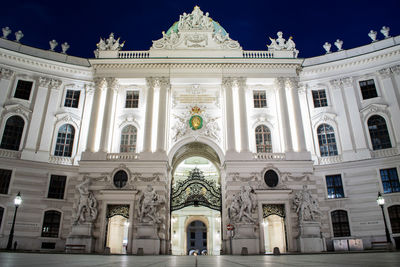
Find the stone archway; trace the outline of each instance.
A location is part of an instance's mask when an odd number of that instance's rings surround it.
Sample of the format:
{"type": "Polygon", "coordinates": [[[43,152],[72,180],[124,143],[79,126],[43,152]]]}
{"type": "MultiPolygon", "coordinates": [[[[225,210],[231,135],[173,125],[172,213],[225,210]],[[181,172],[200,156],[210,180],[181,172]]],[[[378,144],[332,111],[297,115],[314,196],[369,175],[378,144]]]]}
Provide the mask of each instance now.
{"type": "Polygon", "coordinates": [[[222,203],[220,166],[221,164],[220,157],[216,151],[209,145],[201,142],[193,142],[182,145],[179,149],[174,149],[174,155],[170,156],[171,176],[170,213],[171,213],[171,249],[173,255],[187,255],[187,224],[196,220],[203,221],[207,228],[207,251],[209,255],[219,255],[221,247],[221,215],[222,203]]]}

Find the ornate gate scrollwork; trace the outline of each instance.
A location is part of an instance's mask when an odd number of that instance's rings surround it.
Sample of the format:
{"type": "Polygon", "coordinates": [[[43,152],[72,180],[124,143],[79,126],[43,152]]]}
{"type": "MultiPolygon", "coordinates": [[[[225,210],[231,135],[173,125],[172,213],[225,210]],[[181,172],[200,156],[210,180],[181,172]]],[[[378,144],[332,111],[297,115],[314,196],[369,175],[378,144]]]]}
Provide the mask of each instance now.
{"type": "Polygon", "coordinates": [[[263,205],[263,218],[265,218],[271,215],[277,215],[280,217],[285,218],[285,209],[284,204],[265,204],[267,205],[263,205]]]}
{"type": "Polygon", "coordinates": [[[107,205],[107,211],[106,218],[110,218],[117,215],[120,215],[128,219],[129,219],[129,205],[107,205]]]}
{"type": "Polygon", "coordinates": [[[171,211],[178,210],[188,206],[195,205],[195,206],[199,205],[204,206],[210,208],[214,210],[221,211],[221,189],[219,185],[214,181],[210,181],[205,179],[202,171],[195,167],[188,175],[187,179],[178,182],[172,187],[171,206],[171,211]]]}

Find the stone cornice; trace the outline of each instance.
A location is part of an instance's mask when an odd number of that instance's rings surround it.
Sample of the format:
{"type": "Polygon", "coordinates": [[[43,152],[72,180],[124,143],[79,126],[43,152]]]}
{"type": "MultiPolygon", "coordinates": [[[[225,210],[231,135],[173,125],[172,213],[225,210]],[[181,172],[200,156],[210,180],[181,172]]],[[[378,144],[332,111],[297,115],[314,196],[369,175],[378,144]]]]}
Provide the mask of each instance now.
{"type": "Polygon", "coordinates": [[[358,58],[347,58],[320,64],[319,65],[315,65],[303,67],[303,72],[302,70],[301,76],[305,76],[326,73],[332,73],[339,70],[348,68],[353,67],[365,65],[375,62],[389,58],[395,57],[396,56],[400,56],[400,49],[396,49],[388,52],[370,56],[366,57],[368,55],[362,55],[358,58]]]}
{"type": "Polygon", "coordinates": [[[66,63],[54,61],[46,59],[38,58],[33,56],[27,55],[12,51],[10,51],[0,48],[0,60],[3,64],[11,66],[17,68],[22,68],[34,72],[39,71],[51,75],[56,75],[62,77],[73,79],[81,79],[88,80],[92,79],[93,73],[92,67],[87,67],[74,65],[66,63]]]}

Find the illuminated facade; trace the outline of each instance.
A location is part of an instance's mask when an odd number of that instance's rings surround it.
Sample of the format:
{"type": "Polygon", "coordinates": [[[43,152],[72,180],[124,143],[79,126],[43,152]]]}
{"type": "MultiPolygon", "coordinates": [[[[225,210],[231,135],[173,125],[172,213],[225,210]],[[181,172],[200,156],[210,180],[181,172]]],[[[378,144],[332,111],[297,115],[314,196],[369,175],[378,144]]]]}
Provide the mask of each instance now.
{"type": "Polygon", "coordinates": [[[327,54],[312,58],[300,59],[294,41],[279,32],[266,51],[246,51],[215,21],[196,6],[192,13],[183,15],[148,51],[122,51],[122,44],[112,36],[98,43],[94,59],[78,58],[61,53],[33,48],[5,38],[0,39],[0,191],[0,246],[6,247],[14,209],[12,199],[20,190],[23,200],[17,216],[14,239],[20,249],[142,254],[165,254],[184,255],[196,252],[217,255],[221,253],[272,253],[276,246],[282,251],[318,251],[346,249],[369,249],[386,240],[382,213],[375,200],[381,191],[386,201],[384,208],[392,243],[400,236],[400,188],[398,175],[400,164],[400,36],[392,37],[383,29],[384,38],[358,48],[342,50],[340,41],[335,43],[338,51],[330,53],[330,44],[324,44],[327,54]],[[234,228],[232,235],[227,229],[228,224],[234,228]],[[310,191],[309,201],[304,200],[310,191]]]}

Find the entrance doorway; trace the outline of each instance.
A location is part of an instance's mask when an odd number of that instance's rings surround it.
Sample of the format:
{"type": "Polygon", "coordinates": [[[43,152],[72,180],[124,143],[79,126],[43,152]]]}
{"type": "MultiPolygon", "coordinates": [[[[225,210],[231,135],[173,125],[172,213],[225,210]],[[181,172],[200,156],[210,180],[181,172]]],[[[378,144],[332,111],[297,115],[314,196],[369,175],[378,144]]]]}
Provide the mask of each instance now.
{"type": "Polygon", "coordinates": [[[264,216],[263,220],[264,242],[265,254],[273,253],[274,248],[278,248],[281,253],[286,251],[287,248],[286,241],[285,218],[284,205],[276,204],[272,204],[268,205],[263,205],[263,212],[264,216]]]}
{"type": "Polygon", "coordinates": [[[193,221],[188,225],[187,230],[187,250],[188,255],[206,255],[208,254],[207,249],[207,228],[205,224],[203,222],[199,221],[193,221]]]}
{"type": "Polygon", "coordinates": [[[105,246],[109,248],[111,254],[126,254],[127,252],[128,239],[129,225],[129,205],[107,205],[107,220],[105,246]]]}
{"type": "Polygon", "coordinates": [[[195,253],[198,255],[220,255],[222,241],[221,234],[221,185],[219,169],[220,163],[217,153],[209,146],[205,144],[194,142],[181,147],[175,154],[172,163],[171,200],[171,245],[172,255],[192,255],[195,253]]]}

